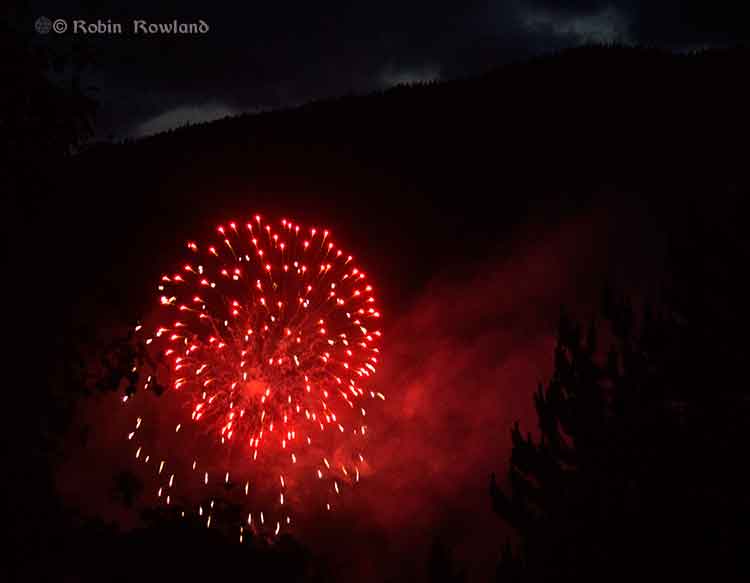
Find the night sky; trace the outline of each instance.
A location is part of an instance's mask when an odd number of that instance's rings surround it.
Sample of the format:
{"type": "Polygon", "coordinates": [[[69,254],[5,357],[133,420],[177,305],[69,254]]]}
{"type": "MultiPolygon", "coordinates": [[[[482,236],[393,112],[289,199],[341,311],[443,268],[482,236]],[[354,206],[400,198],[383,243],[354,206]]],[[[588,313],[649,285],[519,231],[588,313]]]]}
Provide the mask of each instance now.
{"type": "MultiPolygon", "coordinates": [[[[696,0],[655,2],[631,0],[542,1],[448,2],[329,2],[322,4],[277,2],[249,3],[152,2],[136,1],[125,3],[30,2],[29,31],[37,17],[124,22],[125,33],[120,37],[97,35],[87,37],[96,63],[85,80],[98,89],[100,108],[96,131],[100,139],[144,136],[189,123],[197,123],[236,114],[297,105],[312,99],[381,90],[397,84],[451,79],[479,73],[501,64],[566,47],[592,43],[622,43],[664,47],[682,51],[711,46],[732,45],[748,37],[747,9],[739,3],[709,3],[696,0]],[[132,19],[160,22],[205,20],[211,29],[204,36],[134,38],[127,33],[132,19]]],[[[56,42],[71,40],[68,33],[54,38],[56,42]]]]}

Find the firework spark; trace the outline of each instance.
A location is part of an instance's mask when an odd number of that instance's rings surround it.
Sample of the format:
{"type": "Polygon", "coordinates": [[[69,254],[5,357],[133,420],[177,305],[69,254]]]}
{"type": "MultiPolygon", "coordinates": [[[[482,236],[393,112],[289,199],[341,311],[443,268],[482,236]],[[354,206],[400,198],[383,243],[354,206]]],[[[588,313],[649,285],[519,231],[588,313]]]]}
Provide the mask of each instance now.
{"type": "MultiPolygon", "coordinates": [[[[333,242],[330,231],[304,227],[285,219],[274,225],[257,216],[245,224],[232,222],[218,227],[215,244],[187,243],[188,257],[175,272],[163,275],[159,284],[157,319],[135,327],[152,356],[141,363],[144,394],[163,384],[167,391],[164,396],[179,404],[180,420],[171,427],[171,458],[162,458],[158,451],[146,452],[143,430],[149,424],[139,413],[129,437],[139,463],[158,460],[152,470],[158,478],[157,498],[170,505],[176,498],[173,487],[180,480],[200,481],[207,497],[192,510],[210,527],[214,502],[211,490],[223,485],[226,494],[232,485],[250,508],[244,528],[265,529],[276,534],[291,522],[289,501],[302,499],[291,488],[314,480],[325,493],[315,499],[328,510],[346,485],[355,486],[366,467],[363,451],[367,431],[366,402],[385,398],[369,385],[380,361],[380,314],[372,284],[356,262],[333,242]],[[198,446],[199,441],[211,443],[209,448],[198,446]]],[[[147,444],[158,449],[167,440],[161,435],[147,444]]],[[[152,424],[152,433],[165,433],[158,420],[152,424]]],[[[123,399],[132,408],[135,399],[123,399]]]]}

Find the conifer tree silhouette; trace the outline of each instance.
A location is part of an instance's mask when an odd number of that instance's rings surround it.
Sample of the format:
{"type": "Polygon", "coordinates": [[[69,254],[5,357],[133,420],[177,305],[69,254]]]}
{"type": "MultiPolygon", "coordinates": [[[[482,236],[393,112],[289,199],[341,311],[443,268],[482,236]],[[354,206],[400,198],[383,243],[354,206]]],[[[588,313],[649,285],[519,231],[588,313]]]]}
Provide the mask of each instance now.
{"type": "Polygon", "coordinates": [[[706,307],[694,304],[688,311],[677,311],[674,298],[657,309],[645,305],[636,313],[630,302],[605,290],[602,303],[603,327],[592,323],[586,332],[563,311],[560,318],[553,373],[547,385],[539,387],[534,397],[538,421],[538,436],[523,435],[517,422],[512,430],[512,450],[507,487],[502,489],[493,473],[489,489],[494,511],[514,527],[521,539],[514,553],[509,543],[503,551],[497,577],[503,581],[544,581],[602,578],[622,580],[647,573],[676,576],[721,570],[734,572],[747,567],[742,551],[742,535],[748,531],[739,525],[748,515],[747,480],[740,464],[746,436],[743,426],[748,421],[747,398],[715,383],[727,376],[718,370],[732,359],[726,352],[731,343],[707,343],[709,322],[700,316],[706,307]],[[603,332],[612,345],[605,353],[601,348],[598,333],[603,332]]]}

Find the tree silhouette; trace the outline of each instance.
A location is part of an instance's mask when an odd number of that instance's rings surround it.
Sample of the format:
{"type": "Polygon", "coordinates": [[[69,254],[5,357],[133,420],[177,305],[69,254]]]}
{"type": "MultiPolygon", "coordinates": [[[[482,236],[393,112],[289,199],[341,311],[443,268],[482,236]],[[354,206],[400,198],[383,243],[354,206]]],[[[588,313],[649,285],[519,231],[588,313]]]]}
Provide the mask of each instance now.
{"type": "Polygon", "coordinates": [[[6,527],[12,533],[17,547],[7,553],[14,557],[8,566],[11,580],[16,572],[26,579],[29,571],[45,564],[42,558],[58,537],[48,525],[60,525],[63,517],[50,469],[59,458],[63,432],[71,417],[74,398],[66,380],[82,362],[52,333],[40,344],[38,331],[45,328],[62,330],[61,317],[45,298],[49,285],[45,275],[28,261],[28,257],[42,257],[46,243],[41,238],[27,236],[35,228],[41,233],[46,225],[44,211],[63,189],[62,179],[69,167],[71,155],[90,135],[95,103],[81,83],[82,55],[76,50],[64,54],[56,53],[41,44],[31,28],[18,26],[9,19],[0,18],[0,189],[5,220],[0,228],[4,272],[24,282],[22,286],[5,286],[2,303],[10,307],[5,324],[13,332],[14,342],[4,344],[7,366],[6,385],[15,388],[7,406],[14,411],[34,411],[33,415],[15,414],[5,421],[4,428],[11,436],[4,441],[15,444],[7,448],[3,486],[9,505],[4,512],[6,527]],[[24,435],[23,446],[16,444],[13,435],[24,435]]]}
{"type": "Polygon", "coordinates": [[[599,348],[598,327],[592,323],[585,332],[563,312],[560,319],[552,378],[533,396],[538,418],[538,436],[523,435],[517,422],[512,430],[512,450],[506,494],[492,475],[490,489],[494,511],[514,526],[521,539],[515,554],[506,546],[498,571],[498,580],[548,581],[600,577],[624,579],[648,572],[672,576],[745,568],[742,538],[750,506],[742,463],[748,417],[747,399],[714,383],[727,378],[718,371],[731,357],[716,350],[716,345],[699,342],[707,337],[708,322],[697,315],[704,309],[694,305],[690,312],[677,313],[668,303],[656,310],[648,306],[636,311],[629,302],[605,291],[601,309],[611,347],[606,353],[599,348]]]}

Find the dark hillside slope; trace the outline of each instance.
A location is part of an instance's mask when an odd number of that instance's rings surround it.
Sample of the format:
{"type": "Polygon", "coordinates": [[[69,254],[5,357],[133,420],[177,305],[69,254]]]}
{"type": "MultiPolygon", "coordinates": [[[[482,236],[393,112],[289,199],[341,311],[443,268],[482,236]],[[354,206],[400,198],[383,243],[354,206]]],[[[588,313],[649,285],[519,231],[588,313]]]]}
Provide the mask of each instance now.
{"type": "Polygon", "coordinates": [[[746,150],[750,93],[744,80],[750,68],[750,53],[745,49],[721,50],[678,56],[656,50],[625,48],[583,48],[502,68],[478,78],[394,89],[381,94],[322,101],[291,110],[241,116],[164,133],[132,143],[96,146],[78,159],[77,187],[56,198],[60,212],[86,225],[86,239],[95,236],[107,254],[113,230],[126,236],[112,241],[111,256],[139,257],[175,238],[181,242],[184,233],[162,232],[159,223],[179,217],[188,231],[211,224],[232,212],[241,214],[259,209],[327,222],[352,241],[378,240],[378,253],[429,272],[424,256],[450,257],[454,246],[481,247],[497,229],[514,223],[529,212],[559,212],[559,206],[574,209],[597,191],[636,193],[670,212],[691,207],[689,201],[747,192],[746,150]],[[456,235],[431,239],[432,230],[456,235]],[[387,224],[373,222],[372,216],[389,216],[387,224]]]}

